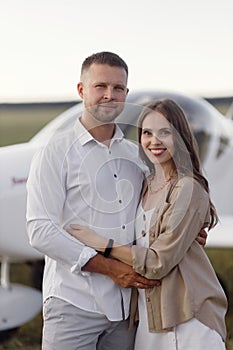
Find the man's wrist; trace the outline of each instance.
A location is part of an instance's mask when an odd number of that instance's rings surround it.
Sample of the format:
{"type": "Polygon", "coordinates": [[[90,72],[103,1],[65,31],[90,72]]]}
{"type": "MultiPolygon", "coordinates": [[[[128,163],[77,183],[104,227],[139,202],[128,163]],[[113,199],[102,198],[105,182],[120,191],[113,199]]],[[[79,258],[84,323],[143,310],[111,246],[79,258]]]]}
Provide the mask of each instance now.
{"type": "Polygon", "coordinates": [[[92,258],[82,267],[82,271],[87,272],[93,272],[102,274],[107,275],[109,275],[110,269],[109,265],[109,261],[113,259],[108,259],[103,256],[103,254],[99,253],[92,258]]]}

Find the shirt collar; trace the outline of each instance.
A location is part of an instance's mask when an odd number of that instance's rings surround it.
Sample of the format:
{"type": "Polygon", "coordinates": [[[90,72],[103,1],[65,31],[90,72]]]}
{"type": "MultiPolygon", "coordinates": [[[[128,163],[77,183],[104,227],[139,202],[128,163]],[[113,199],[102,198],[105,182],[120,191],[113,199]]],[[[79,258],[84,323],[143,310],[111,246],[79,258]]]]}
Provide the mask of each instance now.
{"type": "MultiPolygon", "coordinates": [[[[82,146],[91,141],[96,141],[93,137],[83,125],[80,120],[81,116],[80,118],[79,116],[74,126],[74,128],[75,132],[78,137],[79,141],[80,142],[82,146]]],[[[116,123],[115,126],[115,131],[113,136],[111,140],[111,145],[115,140],[120,141],[124,138],[124,135],[122,131],[118,125],[116,123]]]]}
{"type": "Polygon", "coordinates": [[[74,129],[80,143],[83,145],[87,143],[92,140],[93,140],[93,138],[92,136],[88,131],[83,125],[80,120],[81,116],[79,116],[74,126],[74,129]]]}

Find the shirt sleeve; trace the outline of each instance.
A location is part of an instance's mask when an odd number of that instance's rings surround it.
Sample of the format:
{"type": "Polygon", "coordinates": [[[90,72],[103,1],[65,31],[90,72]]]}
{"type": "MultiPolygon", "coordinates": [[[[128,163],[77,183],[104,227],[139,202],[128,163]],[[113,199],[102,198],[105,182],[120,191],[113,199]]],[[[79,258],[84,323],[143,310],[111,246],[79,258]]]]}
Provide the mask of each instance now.
{"type": "Polygon", "coordinates": [[[84,276],[87,276],[91,274],[91,273],[86,271],[82,271],[82,267],[93,257],[98,253],[93,249],[89,247],[85,247],[82,251],[79,256],[79,258],[76,264],[74,264],[71,268],[71,272],[76,273],[80,273],[84,276]]]}
{"type": "Polygon", "coordinates": [[[35,154],[33,159],[27,183],[27,228],[30,244],[43,254],[55,260],[74,273],[82,273],[81,269],[88,261],[91,258],[97,254],[95,250],[87,247],[66,232],[62,226],[63,212],[63,208],[66,197],[64,166],[64,160],[58,152],[54,152],[48,147],[35,154]]]}
{"type": "MultiPolygon", "coordinates": [[[[190,187],[190,182],[184,182],[179,188],[176,194],[172,199],[170,203],[166,203],[161,214],[157,219],[158,221],[157,226],[159,231],[158,236],[152,244],[147,248],[136,246],[132,246],[133,266],[136,271],[147,278],[160,279],[167,275],[183,258],[192,244],[198,244],[195,239],[202,228],[207,226],[209,218],[209,199],[208,195],[200,185],[196,184],[190,187]]],[[[150,234],[155,232],[152,226],[150,234]]]]}

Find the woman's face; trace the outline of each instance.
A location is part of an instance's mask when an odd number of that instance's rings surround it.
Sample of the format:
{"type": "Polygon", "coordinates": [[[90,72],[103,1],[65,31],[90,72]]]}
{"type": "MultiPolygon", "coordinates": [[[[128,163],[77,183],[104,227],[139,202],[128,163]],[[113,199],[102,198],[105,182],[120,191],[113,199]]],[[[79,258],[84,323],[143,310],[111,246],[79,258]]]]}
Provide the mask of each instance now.
{"type": "Polygon", "coordinates": [[[142,126],[141,144],[144,151],[146,155],[149,159],[154,165],[159,164],[163,165],[165,164],[172,163],[172,158],[174,154],[174,144],[172,127],[166,118],[161,114],[155,111],[151,111],[145,118],[143,121],[142,126]]]}

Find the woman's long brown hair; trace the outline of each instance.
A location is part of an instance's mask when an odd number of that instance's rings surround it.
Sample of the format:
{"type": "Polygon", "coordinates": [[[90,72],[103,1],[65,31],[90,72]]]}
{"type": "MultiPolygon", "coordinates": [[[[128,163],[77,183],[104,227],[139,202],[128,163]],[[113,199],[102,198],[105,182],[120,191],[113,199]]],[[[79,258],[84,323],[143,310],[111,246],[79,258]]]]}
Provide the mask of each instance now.
{"type": "MultiPolygon", "coordinates": [[[[175,151],[173,157],[173,161],[178,172],[182,176],[188,175],[193,177],[201,184],[209,195],[209,185],[207,179],[202,174],[197,145],[184,112],[180,106],[174,101],[170,99],[163,99],[154,101],[146,105],[139,117],[138,122],[138,129],[139,151],[140,157],[144,160],[151,170],[153,169],[152,165],[146,156],[141,146],[142,124],[146,116],[154,110],[164,116],[169,122],[173,128],[173,132],[175,151]]],[[[218,218],[215,207],[210,198],[210,211],[211,221],[208,229],[210,229],[216,225],[218,221],[218,218]]]]}

